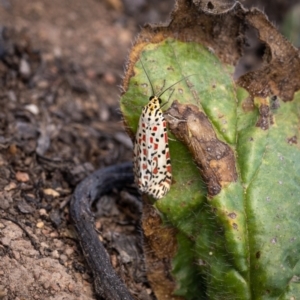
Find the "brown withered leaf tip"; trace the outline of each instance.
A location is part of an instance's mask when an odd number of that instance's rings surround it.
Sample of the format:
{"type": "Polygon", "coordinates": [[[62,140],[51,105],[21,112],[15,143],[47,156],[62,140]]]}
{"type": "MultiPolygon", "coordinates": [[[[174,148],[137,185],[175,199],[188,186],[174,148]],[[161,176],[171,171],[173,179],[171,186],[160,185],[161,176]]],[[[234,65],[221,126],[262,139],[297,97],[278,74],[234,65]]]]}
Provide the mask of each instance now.
{"type": "Polygon", "coordinates": [[[171,261],[177,251],[177,242],[176,235],[177,231],[174,227],[164,226],[158,211],[150,204],[146,200],[143,203],[143,214],[142,223],[144,235],[144,239],[143,243],[147,268],[147,277],[151,285],[155,292],[157,299],[184,300],[182,297],[173,295],[173,292],[176,288],[176,282],[171,273],[171,261]]]}
{"type": "Polygon", "coordinates": [[[265,51],[259,68],[240,77],[237,81],[238,85],[244,87],[250,94],[253,97],[257,96],[264,97],[272,95],[277,95],[284,101],[290,101],[294,98],[294,93],[300,89],[300,56],[299,50],[283,37],[267,18],[265,14],[256,8],[246,9],[238,1],[204,0],[178,0],[174,10],[171,15],[170,21],[166,24],[154,25],[146,25],[138,37],[130,54],[129,61],[123,84],[124,91],[127,90],[130,77],[133,75],[133,68],[143,48],[150,43],[158,43],[168,38],[173,38],[185,42],[193,42],[201,44],[214,53],[223,63],[231,65],[236,65],[243,55],[243,48],[245,41],[246,32],[250,28],[254,29],[257,33],[258,39],[265,45],[265,51]]]}
{"type": "Polygon", "coordinates": [[[174,134],[177,139],[185,143],[192,154],[194,160],[198,167],[203,178],[207,185],[208,191],[208,196],[212,197],[218,194],[221,190],[221,188],[237,180],[237,174],[235,164],[235,158],[234,153],[230,146],[218,139],[214,131],[214,129],[206,115],[198,109],[196,105],[181,104],[177,101],[174,101],[169,109],[165,113],[165,118],[168,122],[170,131],[174,134]]]}

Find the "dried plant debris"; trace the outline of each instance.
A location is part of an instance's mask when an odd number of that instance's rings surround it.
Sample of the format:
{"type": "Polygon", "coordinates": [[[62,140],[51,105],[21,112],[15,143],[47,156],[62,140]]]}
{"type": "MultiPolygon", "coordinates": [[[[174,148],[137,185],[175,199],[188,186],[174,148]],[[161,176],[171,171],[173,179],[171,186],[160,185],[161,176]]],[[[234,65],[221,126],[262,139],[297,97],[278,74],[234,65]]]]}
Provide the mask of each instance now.
{"type": "Polygon", "coordinates": [[[206,183],[209,197],[217,195],[221,190],[222,186],[225,186],[237,180],[237,176],[234,153],[231,147],[218,139],[210,122],[203,112],[199,111],[198,107],[193,105],[185,105],[178,102],[174,101],[169,109],[165,113],[165,117],[168,122],[170,131],[174,134],[177,139],[185,143],[188,147],[206,183]]]}
{"type": "Polygon", "coordinates": [[[224,3],[223,1],[186,1],[181,0],[177,2],[176,8],[172,14],[170,22],[164,26],[157,26],[147,25],[140,34],[135,46],[130,55],[130,63],[124,82],[124,87],[127,91],[128,81],[132,74],[132,70],[133,64],[136,60],[142,47],[149,43],[157,43],[167,38],[173,38],[182,41],[200,43],[215,54],[219,59],[225,63],[235,65],[243,55],[243,50],[246,36],[249,29],[253,29],[256,33],[259,40],[264,46],[264,52],[261,57],[262,59],[259,69],[242,76],[237,83],[245,88],[250,92],[252,96],[258,96],[265,97],[270,94],[279,96],[285,101],[293,99],[293,93],[299,89],[300,76],[298,71],[300,66],[298,50],[285,39],[270,22],[264,14],[264,13],[254,8],[247,10],[238,2],[228,1],[224,3]]]}

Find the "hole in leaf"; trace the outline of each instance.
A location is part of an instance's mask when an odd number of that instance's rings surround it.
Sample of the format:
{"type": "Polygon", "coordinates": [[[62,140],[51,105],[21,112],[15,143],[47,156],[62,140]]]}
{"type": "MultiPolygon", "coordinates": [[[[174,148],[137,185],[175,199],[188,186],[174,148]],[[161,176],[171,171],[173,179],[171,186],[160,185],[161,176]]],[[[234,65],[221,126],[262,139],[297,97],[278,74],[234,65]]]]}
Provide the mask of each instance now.
{"type": "Polygon", "coordinates": [[[208,2],[207,5],[207,9],[212,10],[214,9],[214,5],[210,2],[208,2]]]}

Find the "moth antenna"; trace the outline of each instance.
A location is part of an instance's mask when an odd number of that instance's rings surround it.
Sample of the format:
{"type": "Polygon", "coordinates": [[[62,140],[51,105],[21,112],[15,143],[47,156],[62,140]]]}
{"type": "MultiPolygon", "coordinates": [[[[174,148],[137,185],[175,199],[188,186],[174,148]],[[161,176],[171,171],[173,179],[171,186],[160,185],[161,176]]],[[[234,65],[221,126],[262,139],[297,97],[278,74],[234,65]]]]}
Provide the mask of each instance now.
{"type": "Polygon", "coordinates": [[[142,61],[142,57],[140,57],[140,60],[144,71],[150,84],[152,90],[152,94],[154,97],[155,93],[155,92],[152,84],[147,72],[146,71],[146,70],[142,61]]]}
{"type": "Polygon", "coordinates": [[[168,98],[168,99],[165,103],[161,104],[160,108],[161,106],[161,108],[167,104],[172,96],[175,90],[174,88],[171,93],[168,98]]]}
{"type": "Polygon", "coordinates": [[[168,90],[174,86],[175,85],[189,77],[196,75],[198,74],[192,74],[187,76],[186,76],[180,80],[176,82],[167,88],[158,95],[156,96],[159,98],[168,90]]]}

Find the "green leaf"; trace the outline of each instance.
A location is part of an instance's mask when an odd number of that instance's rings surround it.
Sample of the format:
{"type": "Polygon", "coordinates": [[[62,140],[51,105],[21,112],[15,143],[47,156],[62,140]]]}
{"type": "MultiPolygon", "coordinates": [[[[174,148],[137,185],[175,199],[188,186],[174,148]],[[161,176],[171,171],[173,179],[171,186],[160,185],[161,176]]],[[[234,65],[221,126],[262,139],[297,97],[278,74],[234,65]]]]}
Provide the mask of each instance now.
{"type": "Polygon", "coordinates": [[[208,118],[218,139],[229,146],[234,152],[238,180],[223,185],[220,193],[214,196],[209,196],[200,172],[186,146],[169,133],[169,142],[173,173],[173,182],[170,192],[154,204],[162,214],[166,224],[171,225],[178,229],[178,250],[173,262],[173,273],[177,282],[177,294],[189,299],[287,299],[300,294],[299,274],[300,270],[300,239],[298,235],[300,228],[300,186],[300,153],[298,144],[299,136],[299,93],[288,103],[272,97],[251,99],[245,90],[236,87],[232,80],[233,68],[220,62],[216,56],[198,43],[185,43],[168,38],[162,42],[145,46],[133,69],[134,75],[130,79],[127,91],[121,98],[121,107],[125,121],[130,130],[135,134],[142,108],[153,93],[145,71],[148,75],[156,94],[187,76],[192,75],[174,86],[162,96],[164,111],[177,99],[181,104],[196,105],[208,118]],[[266,106],[271,110],[263,113],[266,106]],[[141,65],[140,59],[142,59],[145,69],[141,65]]]}

